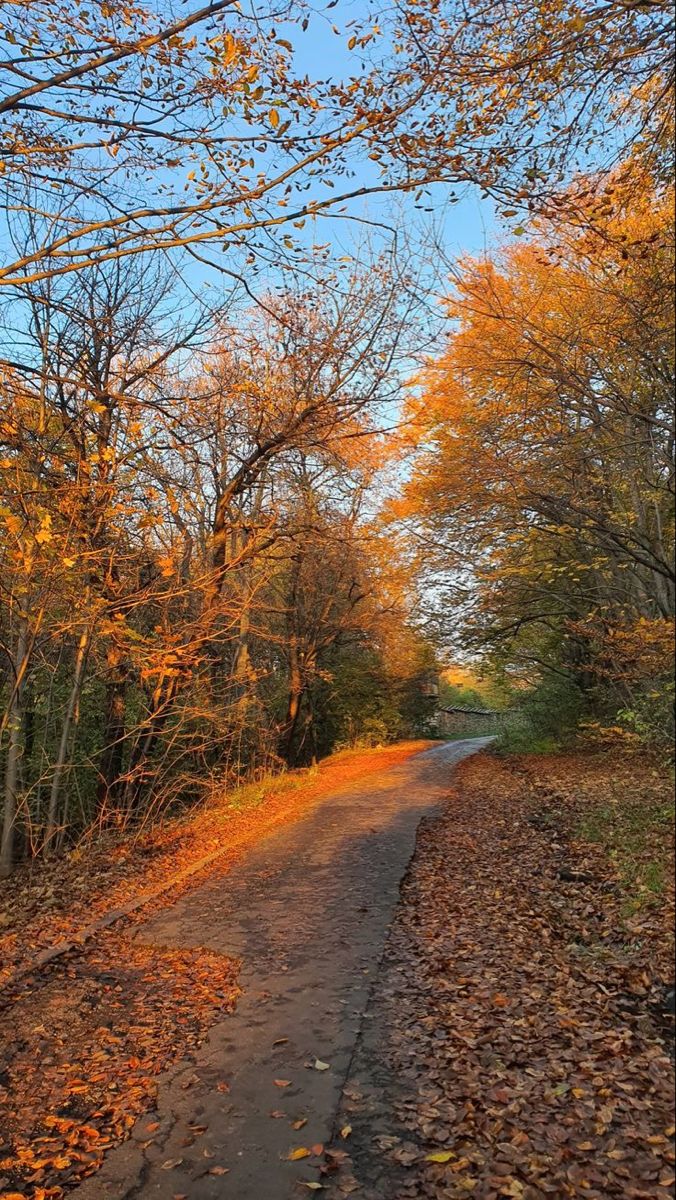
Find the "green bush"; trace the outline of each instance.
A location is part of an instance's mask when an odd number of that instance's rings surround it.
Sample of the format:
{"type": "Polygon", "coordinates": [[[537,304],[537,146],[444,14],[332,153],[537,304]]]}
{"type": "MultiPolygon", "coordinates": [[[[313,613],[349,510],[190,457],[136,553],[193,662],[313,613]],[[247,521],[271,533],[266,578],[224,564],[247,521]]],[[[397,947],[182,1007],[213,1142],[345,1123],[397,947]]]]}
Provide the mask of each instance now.
{"type": "Polygon", "coordinates": [[[585,711],[585,701],[582,692],[572,680],[557,675],[546,678],[536,687],[519,698],[518,706],[513,716],[506,716],[502,732],[498,738],[495,748],[505,753],[554,753],[574,737],[580,721],[585,711]]]}
{"type": "Polygon", "coordinates": [[[673,760],[674,752],[674,681],[670,680],[656,686],[650,691],[636,698],[630,707],[621,709],[617,715],[618,723],[625,728],[639,740],[642,745],[653,748],[673,760]]]}

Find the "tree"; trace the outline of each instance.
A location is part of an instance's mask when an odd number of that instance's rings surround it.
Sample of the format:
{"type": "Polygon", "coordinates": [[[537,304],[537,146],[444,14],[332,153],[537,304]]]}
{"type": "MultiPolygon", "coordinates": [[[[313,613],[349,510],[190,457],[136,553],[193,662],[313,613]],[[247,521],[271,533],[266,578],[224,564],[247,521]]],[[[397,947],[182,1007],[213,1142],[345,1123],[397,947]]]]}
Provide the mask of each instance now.
{"type": "Polygon", "coordinates": [[[351,202],[363,196],[474,182],[500,197],[538,206],[548,203],[603,135],[609,166],[642,136],[664,137],[670,109],[672,19],[667,3],[606,0],[592,8],[579,2],[507,0],[486,10],[480,0],[425,0],[390,10],[378,3],[368,4],[360,16],[339,3],[330,36],[303,2],[257,7],[254,18],[229,0],[216,0],[185,12],[162,0],[141,11],[134,3],[77,2],[70,8],[66,34],[55,0],[11,5],[0,31],[7,52],[0,68],[0,111],[5,116],[3,201],[11,238],[16,224],[30,220],[41,235],[30,249],[9,253],[0,270],[0,281],[8,288],[152,250],[213,254],[218,265],[251,285],[253,264],[286,255],[305,261],[313,256],[297,227],[310,217],[355,215],[351,202]],[[341,38],[346,68],[327,79],[310,79],[302,66],[303,41],[312,36],[341,38]]]}
{"type": "Polygon", "coordinates": [[[6,379],[7,413],[3,429],[2,633],[5,657],[5,870],[10,870],[15,834],[20,851],[54,850],[77,829],[146,820],[176,799],[202,793],[215,769],[241,776],[287,759],[295,759],[312,740],[307,714],[327,650],[355,626],[350,614],[360,600],[359,521],[376,448],[366,449],[381,411],[397,397],[417,298],[383,262],[362,278],[354,272],[347,286],[282,295],[230,323],[206,324],[199,312],[181,321],[167,280],[139,260],[133,271],[117,261],[79,274],[74,286],[56,278],[35,285],[22,353],[6,379]],[[297,572],[295,604],[286,588],[297,572]]]}
{"type": "MultiPolygon", "coordinates": [[[[539,240],[508,249],[502,256],[462,265],[448,311],[455,324],[446,353],[426,373],[419,421],[427,441],[406,499],[422,512],[444,547],[436,562],[452,566],[464,586],[473,646],[498,647],[501,657],[537,675],[541,669],[571,677],[584,691],[598,685],[599,637],[646,622],[674,622],[673,503],[673,237],[671,194],[654,182],[642,201],[606,218],[606,230],[577,231],[543,223],[539,240]]],[[[615,682],[615,699],[622,698],[619,669],[615,682]]]]}

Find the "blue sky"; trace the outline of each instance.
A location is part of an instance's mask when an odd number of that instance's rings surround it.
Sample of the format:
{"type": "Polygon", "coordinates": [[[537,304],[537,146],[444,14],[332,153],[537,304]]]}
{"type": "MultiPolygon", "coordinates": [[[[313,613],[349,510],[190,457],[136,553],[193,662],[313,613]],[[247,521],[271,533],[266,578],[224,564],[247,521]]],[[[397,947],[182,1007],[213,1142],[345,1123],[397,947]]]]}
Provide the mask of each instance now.
{"type": "MultiPolygon", "coordinates": [[[[482,198],[479,189],[471,186],[458,190],[458,201],[449,204],[449,188],[437,184],[419,204],[412,193],[393,196],[373,194],[350,203],[348,213],[341,217],[338,212],[307,219],[303,231],[289,230],[308,250],[312,245],[329,243],[334,259],[359,252],[368,228],[376,243],[380,235],[387,241],[387,233],[378,234],[377,225],[394,225],[422,245],[424,229],[432,230],[449,258],[480,254],[495,240],[504,238],[506,231],[497,218],[493,201],[482,198]]],[[[362,51],[349,49],[351,19],[364,20],[368,7],[366,0],[341,0],[331,12],[325,7],[309,14],[308,28],[303,32],[298,24],[278,24],[277,31],[293,45],[294,74],[298,77],[307,76],[314,80],[348,79],[370,68],[362,51]]],[[[217,289],[223,285],[222,275],[198,263],[188,264],[186,279],[198,290],[205,282],[217,289]]],[[[352,159],[355,176],[348,186],[359,187],[378,184],[378,170],[365,154],[362,160],[352,159]]],[[[250,279],[256,290],[275,285],[275,272],[257,266],[258,273],[250,279]]],[[[212,256],[226,265],[234,265],[235,256],[217,254],[212,256]]],[[[325,200],[327,194],[318,182],[313,188],[313,195],[325,200]]],[[[384,48],[379,40],[378,55],[384,48]]],[[[430,261],[430,269],[438,265],[430,261]]]]}
{"type": "MultiPolygon", "coordinates": [[[[447,258],[483,252],[505,230],[497,231],[493,203],[482,199],[477,189],[466,187],[455,203],[449,204],[449,190],[436,184],[421,201],[411,194],[365,196],[349,202],[348,211],[341,216],[336,207],[330,214],[307,217],[302,231],[288,226],[288,231],[311,257],[313,243],[328,244],[327,255],[337,260],[355,255],[365,261],[364,242],[370,236],[375,250],[391,238],[387,227],[393,225],[420,248],[418,259],[428,272],[434,294],[439,290],[438,257],[424,233],[432,231],[447,258]]],[[[339,79],[348,80],[371,68],[361,49],[350,49],[351,22],[368,18],[369,0],[341,0],[336,8],[308,12],[308,28],[304,32],[298,23],[276,29],[293,45],[293,75],[317,80],[339,79]]],[[[255,293],[283,285],[284,227],[273,236],[252,234],[249,241],[262,243],[263,255],[248,265],[249,246],[225,245],[218,240],[196,246],[196,255],[179,254],[186,310],[202,298],[214,306],[230,285],[227,270],[243,274],[255,293]]],[[[174,194],[179,202],[185,199],[198,157],[192,159],[190,145],[175,169],[152,167],[146,179],[131,156],[129,169],[102,151],[81,163],[86,185],[78,201],[85,219],[97,203],[105,206],[105,183],[103,200],[92,200],[87,188],[90,177],[106,179],[115,161],[119,174],[112,183],[122,187],[114,200],[123,212],[152,203],[160,188],[165,202],[174,194]]],[[[362,145],[349,160],[353,175],[342,175],[335,191],[379,185],[379,168],[367,158],[367,148],[362,145]]],[[[309,192],[299,192],[299,203],[306,198],[324,200],[331,196],[322,179],[312,178],[309,192]]],[[[265,147],[267,104],[275,104],[273,93],[261,108],[261,143],[265,147]]],[[[259,160],[264,167],[267,156],[282,152],[271,137],[259,160]]],[[[204,36],[231,23],[231,14],[200,33],[204,36]]],[[[240,11],[242,21],[253,21],[255,14],[244,2],[240,11]]],[[[388,57],[387,38],[377,40],[377,56],[388,57]]],[[[171,0],[155,0],[160,11],[166,1],[167,15],[178,6],[171,0]]],[[[58,190],[44,193],[54,197],[57,214],[60,202],[58,190]]],[[[225,120],[237,134],[237,115],[225,120]]],[[[317,266],[321,265],[322,252],[317,253],[317,266]]],[[[123,103],[116,115],[125,116],[123,103]]],[[[8,247],[10,262],[14,252],[8,247]]]]}

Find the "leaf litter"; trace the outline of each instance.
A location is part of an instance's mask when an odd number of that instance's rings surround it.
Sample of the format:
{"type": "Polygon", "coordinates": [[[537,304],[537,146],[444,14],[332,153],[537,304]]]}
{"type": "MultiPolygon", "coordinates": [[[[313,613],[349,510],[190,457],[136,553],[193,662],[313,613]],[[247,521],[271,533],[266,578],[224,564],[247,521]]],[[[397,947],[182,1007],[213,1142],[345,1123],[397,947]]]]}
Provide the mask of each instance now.
{"type": "MultiPolygon", "coordinates": [[[[177,950],[143,946],[109,930],[83,952],[44,969],[38,984],[27,979],[19,1001],[0,1020],[0,1035],[5,1046],[0,1084],[0,1197],[15,1192],[32,1200],[55,1200],[100,1167],[106,1151],[129,1135],[138,1117],[153,1105],[159,1074],[179,1058],[189,1058],[199,1046],[210,1025],[234,1007],[237,995],[237,962],[204,949],[177,950]]],[[[142,1133],[152,1141],[161,1124],[151,1120],[142,1133]]],[[[170,1172],[180,1161],[167,1159],[162,1168],[170,1172]]],[[[198,1137],[201,1126],[193,1126],[190,1134],[198,1137]]]]}
{"type": "MultiPolygon", "coordinates": [[[[325,1177],[329,1198],[350,1194],[355,1179],[363,1200],[456,1199],[470,1196],[477,1200],[564,1198],[666,1200],[674,1195],[674,1063],[654,1001],[673,985],[673,886],[637,913],[608,848],[580,837],[581,819],[605,802],[612,784],[647,805],[662,803],[670,781],[635,759],[624,762],[602,755],[572,755],[509,761],[486,753],[464,761],[455,777],[456,788],[442,814],[423,822],[373,998],[366,1048],[344,1093],[339,1121],[352,1124],[351,1154],[337,1161],[328,1150],[325,1177]]],[[[660,841],[659,853],[673,861],[673,831],[660,841]]]]}

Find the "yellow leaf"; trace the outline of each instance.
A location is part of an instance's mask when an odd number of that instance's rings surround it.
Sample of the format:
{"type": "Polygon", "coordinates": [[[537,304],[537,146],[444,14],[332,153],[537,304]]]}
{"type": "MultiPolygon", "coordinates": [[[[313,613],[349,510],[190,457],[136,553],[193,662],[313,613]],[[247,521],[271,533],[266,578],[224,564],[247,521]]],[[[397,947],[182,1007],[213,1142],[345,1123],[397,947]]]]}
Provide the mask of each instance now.
{"type": "Polygon", "coordinates": [[[449,1162],[456,1157],[455,1153],[452,1151],[441,1151],[430,1154],[426,1156],[426,1161],[434,1163],[439,1163],[444,1164],[449,1162]]]}
{"type": "Polygon", "coordinates": [[[269,120],[270,124],[274,129],[278,126],[280,119],[279,112],[275,109],[271,109],[269,112],[269,120]]]}
{"type": "Polygon", "coordinates": [[[227,34],[224,40],[223,60],[226,65],[230,63],[237,55],[237,44],[230,34],[227,34]]]}
{"type": "Polygon", "coordinates": [[[310,1150],[304,1147],[299,1147],[289,1152],[288,1161],[297,1161],[310,1156],[311,1154],[310,1150]]]}

